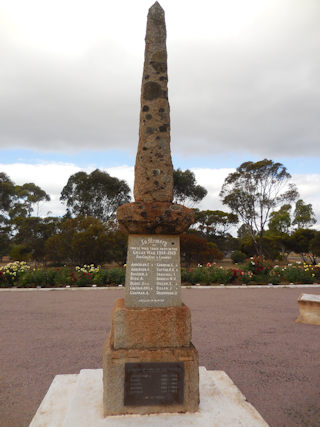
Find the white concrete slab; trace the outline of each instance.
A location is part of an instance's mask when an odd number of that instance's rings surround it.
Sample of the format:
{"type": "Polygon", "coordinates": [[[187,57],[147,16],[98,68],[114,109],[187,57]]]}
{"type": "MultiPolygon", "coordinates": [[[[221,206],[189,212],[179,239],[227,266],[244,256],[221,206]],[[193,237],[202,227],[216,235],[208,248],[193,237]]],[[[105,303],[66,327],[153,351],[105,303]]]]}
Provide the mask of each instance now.
{"type": "Polygon", "coordinates": [[[62,425],[71,397],[75,391],[78,377],[78,374],[69,374],[67,375],[57,375],[52,382],[50,387],[39,407],[36,414],[30,424],[30,427],[53,427],[62,426],[62,425]]]}
{"type": "Polygon", "coordinates": [[[303,294],[299,297],[299,301],[304,301],[320,303],[320,295],[312,294],[303,294]]]}
{"type": "Polygon", "coordinates": [[[246,401],[245,397],[234,384],[224,371],[207,371],[204,367],[200,367],[200,408],[197,413],[173,414],[133,415],[103,417],[102,400],[102,370],[82,370],[77,379],[76,387],[62,377],[71,377],[68,375],[56,377],[38,410],[30,426],[35,427],[45,426],[68,427],[122,427],[126,426],[135,427],[147,426],[158,427],[200,426],[205,427],[250,427],[269,426],[251,404],[246,401]],[[67,411],[60,402],[63,396],[68,396],[73,393],[68,406],[67,411]]]}

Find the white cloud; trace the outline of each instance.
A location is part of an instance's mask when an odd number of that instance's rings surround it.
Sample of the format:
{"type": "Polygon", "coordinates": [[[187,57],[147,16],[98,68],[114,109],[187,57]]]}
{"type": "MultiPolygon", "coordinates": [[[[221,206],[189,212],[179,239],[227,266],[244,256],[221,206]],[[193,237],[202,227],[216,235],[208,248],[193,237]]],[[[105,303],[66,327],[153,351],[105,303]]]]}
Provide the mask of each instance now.
{"type": "MultiPolygon", "coordinates": [[[[248,152],[260,157],[297,156],[301,155],[320,156],[320,106],[319,102],[320,72],[320,6],[318,0],[202,0],[196,1],[162,0],[166,12],[168,33],[169,77],[169,96],[172,114],[172,128],[176,153],[181,154],[204,153],[209,156],[225,152],[248,152]]],[[[118,148],[127,149],[132,146],[132,138],[137,134],[140,86],[143,62],[143,43],[147,10],[153,1],[145,0],[124,0],[120,2],[60,0],[51,3],[33,0],[24,3],[17,0],[8,0],[4,3],[0,28],[1,66],[0,73],[0,148],[20,147],[64,152],[84,148],[105,149],[118,148]]]]}
{"type": "Polygon", "coordinates": [[[226,210],[226,207],[222,203],[219,197],[219,194],[224,181],[228,174],[234,171],[234,169],[220,168],[222,169],[198,168],[191,168],[196,177],[197,183],[201,185],[207,189],[208,193],[206,197],[200,202],[198,208],[202,210],[226,210]]]}

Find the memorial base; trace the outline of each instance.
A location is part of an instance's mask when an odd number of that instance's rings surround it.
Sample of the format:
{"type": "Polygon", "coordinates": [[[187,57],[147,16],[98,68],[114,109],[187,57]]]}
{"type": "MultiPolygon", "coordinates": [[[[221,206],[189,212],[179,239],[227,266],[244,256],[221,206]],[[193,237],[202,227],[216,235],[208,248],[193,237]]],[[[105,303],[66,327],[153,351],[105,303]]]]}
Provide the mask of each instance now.
{"type": "Polygon", "coordinates": [[[104,412],[105,416],[110,415],[137,414],[193,412],[198,411],[199,399],[198,354],[192,343],[189,347],[150,349],[121,349],[115,350],[111,344],[111,340],[107,339],[103,349],[103,362],[104,412]],[[153,363],[155,372],[162,364],[183,366],[183,375],[182,384],[174,384],[175,390],[174,394],[169,392],[172,385],[169,380],[165,386],[169,393],[163,392],[161,390],[160,380],[157,375],[151,372],[150,379],[145,381],[149,382],[151,387],[143,387],[141,378],[144,374],[137,377],[138,384],[126,384],[125,373],[127,364],[131,364],[150,367],[153,363]],[[125,394],[138,398],[137,403],[134,405],[125,402],[125,394]],[[164,398],[169,400],[168,402],[157,405],[154,400],[164,398]],[[174,397],[177,394],[182,390],[182,398],[180,404],[174,397]],[[148,402],[148,398],[152,401],[151,405],[141,403],[148,402]],[[172,394],[173,398],[171,402],[169,399],[172,394]],[[155,386],[158,381],[159,383],[158,387],[155,386]],[[131,394],[129,387],[133,389],[131,394]]]}
{"type": "Polygon", "coordinates": [[[103,400],[102,369],[92,370],[83,370],[77,375],[56,375],[29,427],[53,426],[72,427],[122,427],[126,426],[135,427],[149,426],[156,427],[178,426],[225,427],[243,426],[250,427],[268,427],[268,425],[251,404],[246,401],[245,397],[233,383],[226,373],[222,371],[207,371],[203,366],[199,368],[200,385],[200,402],[199,411],[195,413],[174,414],[138,415],[111,416],[103,418],[103,400]]]}

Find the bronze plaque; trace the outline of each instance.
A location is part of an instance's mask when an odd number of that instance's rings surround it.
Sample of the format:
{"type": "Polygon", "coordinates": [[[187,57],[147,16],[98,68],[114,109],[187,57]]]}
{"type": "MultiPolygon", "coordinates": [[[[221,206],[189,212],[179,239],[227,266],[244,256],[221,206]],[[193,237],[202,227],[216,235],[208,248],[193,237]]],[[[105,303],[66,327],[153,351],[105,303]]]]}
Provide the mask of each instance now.
{"type": "Polygon", "coordinates": [[[184,399],[184,363],[180,362],[166,363],[168,362],[158,363],[125,363],[125,370],[124,399],[124,406],[170,405],[177,404],[182,404],[184,399]]]}

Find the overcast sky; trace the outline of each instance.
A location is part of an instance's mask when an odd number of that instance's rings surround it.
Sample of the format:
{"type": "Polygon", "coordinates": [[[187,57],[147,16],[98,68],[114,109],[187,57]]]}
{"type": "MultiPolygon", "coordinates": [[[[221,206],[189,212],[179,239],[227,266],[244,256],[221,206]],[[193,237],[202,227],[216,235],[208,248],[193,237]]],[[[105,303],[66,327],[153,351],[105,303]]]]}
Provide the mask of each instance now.
{"type": "MultiPolygon", "coordinates": [[[[200,207],[214,209],[221,208],[218,193],[227,174],[244,161],[268,158],[282,162],[293,176],[305,201],[313,204],[320,221],[319,185],[320,181],[320,0],[161,0],[166,13],[169,81],[169,99],[171,107],[172,147],[174,167],[194,170],[199,182],[210,191],[200,207]]],[[[54,201],[42,208],[61,214],[64,210],[58,201],[60,191],[71,174],[79,170],[92,171],[96,166],[132,183],[134,159],[138,140],[139,101],[143,61],[145,28],[147,12],[153,1],[143,0],[54,0],[0,0],[0,171],[4,171],[17,183],[34,181],[51,194],[54,201]]]]}

